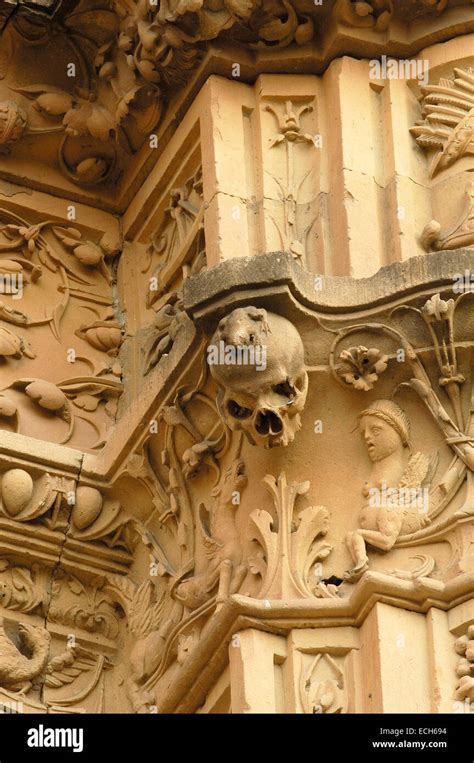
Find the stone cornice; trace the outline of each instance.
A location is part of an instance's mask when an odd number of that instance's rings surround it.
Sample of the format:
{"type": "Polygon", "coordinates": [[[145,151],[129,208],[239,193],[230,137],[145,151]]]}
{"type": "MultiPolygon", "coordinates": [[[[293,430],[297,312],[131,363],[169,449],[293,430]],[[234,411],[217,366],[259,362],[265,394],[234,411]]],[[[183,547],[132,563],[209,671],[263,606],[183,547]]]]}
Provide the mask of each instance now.
{"type": "Polygon", "coordinates": [[[233,635],[243,628],[251,627],[275,633],[285,634],[293,628],[360,627],[374,605],[378,602],[388,603],[396,607],[424,613],[433,607],[446,611],[472,598],[474,575],[467,572],[446,583],[426,578],[413,581],[402,581],[382,573],[368,572],[353,589],[350,597],[338,600],[268,601],[252,599],[238,594],[230,597],[214,615],[200,641],[200,649],[193,652],[182,669],[166,687],[163,697],[159,696],[159,713],[193,713],[202,703],[208,689],[228,660],[228,647],[233,635]]]}
{"type": "Polygon", "coordinates": [[[222,304],[235,307],[246,300],[246,292],[252,289],[255,296],[257,291],[264,297],[266,291],[285,287],[298,303],[318,312],[337,314],[370,309],[405,297],[415,292],[423,293],[424,288],[452,287],[454,274],[474,269],[474,252],[469,248],[433,253],[386,266],[369,278],[355,279],[347,277],[323,276],[321,285],[315,286],[315,276],[302,268],[290,254],[279,252],[230,260],[206,272],[189,278],[186,283],[184,291],[186,312],[195,319],[212,319],[221,309],[222,304]]]}
{"type": "MultiPolygon", "coordinates": [[[[212,331],[220,314],[242,304],[256,303],[267,306],[284,314],[307,310],[333,317],[355,317],[357,312],[371,308],[378,312],[386,305],[391,307],[413,295],[421,296],[453,285],[453,274],[474,268],[474,253],[470,249],[428,254],[383,268],[370,279],[357,279],[338,277],[325,277],[322,291],[314,291],[314,276],[299,266],[291,256],[283,253],[264,254],[258,257],[233,259],[202,274],[188,279],[185,290],[185,306],[188,313],[200,323],[204,331],[212,331]]],[[[114,435],[99,454],[85,453],[66,446],[45,443],[23,435],[5,431],[0,452],[0,460],[16,463],[21,466],[42,464],[48,469],[54,466],[56,472],[73,476],[78,474],[89,483],[105,487],[111,484],[124,467],[129,453],[139,449],[148,436],[148,422],[156,416],[159,409],[171,399],[195,360],[202,339],[189,320],[177,337],[176,346],[149,374],[142,385],[140,395],[143,417],[137,421],[130,401],[124,401],[121,414],[115,426],[114,435]]]]}

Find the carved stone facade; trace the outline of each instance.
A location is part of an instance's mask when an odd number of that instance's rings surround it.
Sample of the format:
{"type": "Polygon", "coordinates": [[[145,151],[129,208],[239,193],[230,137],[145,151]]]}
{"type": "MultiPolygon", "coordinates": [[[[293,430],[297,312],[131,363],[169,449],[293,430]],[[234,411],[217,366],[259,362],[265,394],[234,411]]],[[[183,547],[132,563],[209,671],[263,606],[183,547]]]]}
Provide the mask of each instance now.
{"type": "Polygon", "coordinates": [[[26,713],[419,713],[474,712],[474,5],[468,0],[328,0],[242,0],[11,2],[0,4],[0,706],[19,704],[26,713]]]}

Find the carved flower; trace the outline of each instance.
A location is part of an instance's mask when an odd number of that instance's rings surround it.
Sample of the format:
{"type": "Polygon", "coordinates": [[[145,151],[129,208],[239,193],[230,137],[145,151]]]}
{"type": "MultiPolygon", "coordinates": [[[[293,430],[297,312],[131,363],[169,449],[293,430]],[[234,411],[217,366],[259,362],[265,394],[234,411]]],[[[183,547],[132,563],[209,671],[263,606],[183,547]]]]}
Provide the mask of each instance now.
{"type": "Polygon", "coordinates": [[[36,243],[39,236],[41,232],[41,225],[34,225],[27,228],[22,226],[19,227],[18,231],[20,235],[22,235],[29,251],[32,255],[36,250],[36,243]]]}
{"type": "Polygon", "coordinates": [[[8,224],[1,227],[1,231],[4,236],[10,240],[12,249],[17,249],[23,246],[26,246],[28,251],[27,254],[31,255],[36,251],[38,239],[45,224],[44,223],[30,226],[8,224]]]}
{"type": "Polygon", "coordinates": [[[54,226],[53,231],[66,247],[72,250],[72,253],[83,265],[93,267],[99,265],[103,259],[104,254],[101,248],[92,242],[88,241],[83,242],[81,232],[74,228],[64,228],[54,226]]]}
{"type": "Polygon", "coordinates": [[[67,133],[75,137],[80,136],[89,135],[100,140],[105,141],[109,139],[111,132],[115,132],[115,123],[109,111],[95,102],[85,102],[77,107],[68,111],[65,115],[63,120],[67,133]]]}
{"type": "Polygon", "coordinates": [[[428,300],[422,308],[422,312],[424,317],[429,323],[437,320],[449,320],[452,316],[454,312],[454,300],[452,299],[446,301],[441,299],[440,294],[436,294],[432,298],[428,300]]]}
{"type": "Polygon", "coordinates": [[[13,101],[0,102],[0,146],[7,146],[19,140],[23,134],[27,124],[27,118],[25,112],[13,101]]]}
{"type": "Polygon", "coordinates": [[[339,356],[340,360],[344,361],[345,365],[338,368],[338,372],[347,384],[352,385],[355,389],[365,391],[372,389],[377,380],[379,375],[385,371],[387,367],[388,357],[375,348],[367,348],[363,346],[359,346],[342,351],[339,356]],[[352,370],[346,370],[348,366],[352,370]]]}

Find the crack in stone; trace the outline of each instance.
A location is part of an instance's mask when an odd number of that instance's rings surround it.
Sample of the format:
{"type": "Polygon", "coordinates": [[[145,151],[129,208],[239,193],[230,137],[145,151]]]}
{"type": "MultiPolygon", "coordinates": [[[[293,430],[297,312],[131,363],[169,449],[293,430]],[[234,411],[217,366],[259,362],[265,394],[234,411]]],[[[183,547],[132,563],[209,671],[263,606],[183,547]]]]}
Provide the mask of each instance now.
{"type": "MultiPolygon", "coordinates": [[[[53,593],[52,589],[55,581],[56,576],[60,567],[64,548],[70,531],[71,523],[71,517],[74,503],[69,506],[69,513],[66,526],[56,562],[51,571],[47,592],[47,601],[44,605],[44,627],[49,633],[48,623],[50,610],[53,598],[53,593]]],[[[45,669],[41,675],[40,702],[48,708],[47,702],[44,698],[44,686],[46,675],[45,669]]],[[[77,487],[80,482],[85,454],[81,452],[80,464],[77,476],[75,480],[77,487]]],[[[51,640],[46,666],[51,658],[52,641],[51,640]]]]}

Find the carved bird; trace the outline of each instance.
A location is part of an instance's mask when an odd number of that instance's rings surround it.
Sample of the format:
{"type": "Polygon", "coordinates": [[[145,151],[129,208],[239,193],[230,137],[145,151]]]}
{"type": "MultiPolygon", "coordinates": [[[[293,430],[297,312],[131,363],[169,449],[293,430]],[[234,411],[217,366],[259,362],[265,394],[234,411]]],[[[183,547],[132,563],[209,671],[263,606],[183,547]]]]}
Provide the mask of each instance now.
{"type": "Polygon", "coordinates": [[[20,648],[14,644],[7,635],[4,627],[3,618],[0,618],[0,686],[9,689],[21,691],[27,691],[31,686],[32,680],[38,676],[44,669],[48,658],[50,643],[50,634],[43,628],[21,623],[17,626],[20,639],[20,648]],[[30,654],[29,658],[20,649],[30,654]]]}

